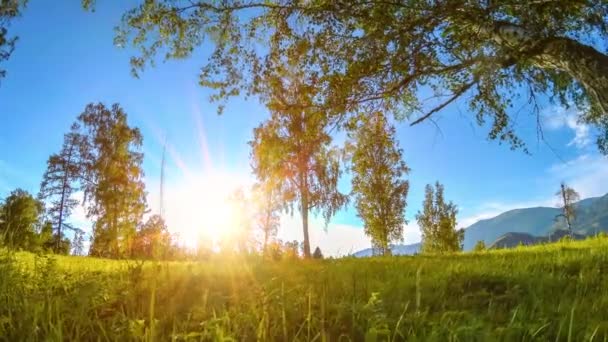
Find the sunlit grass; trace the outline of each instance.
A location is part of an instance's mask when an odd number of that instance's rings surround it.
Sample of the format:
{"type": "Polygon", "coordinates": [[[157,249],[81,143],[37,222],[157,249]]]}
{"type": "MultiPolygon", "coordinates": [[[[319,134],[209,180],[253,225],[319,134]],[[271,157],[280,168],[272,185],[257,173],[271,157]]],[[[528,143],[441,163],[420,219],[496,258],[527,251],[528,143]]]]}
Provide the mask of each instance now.
{"type": "Polygon", "coordinates": [[[563,242],[550,245],[456,255],[310,261],[290,260],[271,262],[260,258],[216,257],[204,262],[139,262],[63,256],[43,257],[26,253],[2,254],[0,265],[0,339],[13,341],[24,340],[159,340],[309,341],[414,340],[479,340],[604,340],[608,335],[608,238],[596,238],[580,242],[563,242]]]}

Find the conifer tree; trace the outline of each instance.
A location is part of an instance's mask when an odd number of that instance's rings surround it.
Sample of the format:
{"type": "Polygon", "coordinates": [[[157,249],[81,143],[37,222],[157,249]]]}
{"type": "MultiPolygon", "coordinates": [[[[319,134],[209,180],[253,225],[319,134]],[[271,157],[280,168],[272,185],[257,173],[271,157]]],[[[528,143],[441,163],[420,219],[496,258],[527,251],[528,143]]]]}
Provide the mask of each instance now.
{"type": "Polygon", "coordinates": [[[314,251],[313,254],[313,258],[316,259],[323,259],[324,257],[320,248],[320,247],[317,246],[314,251]]]}
{"type": "Polygon", "coordinates": [[[78,125],[74,125],[71,132],[65,135],[63,145],[61,150],[58,154],[54,154],[50,156],[47,162],[47,168],[43,176],[38,197],[47,202],[47,206],[46,210],[55,232],[53,239],[55,243],[53,250],[58,253],[60,249],[65,250],[62,246],[64,233],[63,229],[73,209],[78,205],[78,201],[71,197],[77,189],[81,173],[79,152],[81,147],[79,141],[79,135],[74,132],[78,129],[78,125]]]}

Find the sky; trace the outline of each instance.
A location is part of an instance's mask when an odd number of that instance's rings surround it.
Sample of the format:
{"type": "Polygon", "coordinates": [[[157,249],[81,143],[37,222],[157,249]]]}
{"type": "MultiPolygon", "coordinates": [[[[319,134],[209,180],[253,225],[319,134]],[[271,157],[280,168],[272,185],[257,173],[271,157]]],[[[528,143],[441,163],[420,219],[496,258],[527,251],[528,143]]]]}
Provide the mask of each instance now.
{"type": "MultiPolygon", "coordinates": [[[[164,208],[169,229],[193,231],[206,216],[218,217],[217,197],[239,186],[249,186],[254,179],[250,172],[248,141],[252,138],[252,129],[268,117],[268,112],[256,99],[234,99],[229,102],[223,115],[217,116],[216,105],[208,101],[209,91],[198,85],[198,72],[210,50],[210,46],[203,46],[188,59],[158,63],[135,79],[130,73],[129,58],[136,53],[128,48],[119,48],[113,45],[114,28],[132,1],[100,1],[94,13],[83,11],[77,2],[59,1],[31,1],[20,19],[14,21],[10,32],[19,36],[17,47],[10,60],[2,65],[9,73],[0,82],[0,199],[18,187],[37,194],[48,156],[59,151],[63,136],[88,103],[120,104],[128,114],[129,123],[140,128],[143,135],[144,169],[151,214],[159,211],[160,173],[163,148],[166,142],[167,157],[164,208]]],[[[608,191],[608,161],[596,151],[594,129],[578,122],[575,109],[566,109],[543,101],[542,117],[544,141],[538,137],[534,117],[524,109],[518,114],[515,123],[517,131],[527,144],[530,154],[487,140],[488,127],[479,127],[463,102],[449,106],[435,117],[436,125],[428,122],[412,127],[405,122],[397,122],[397,136],[405,161],[411,169],[404,244],[420,241],[420,233],[415,221],[416,212],[421,208],[425,185],[438,180],[445,185],[445,196],[459,206],[459,227],[466,227],[480,219],[492,217],[509,209],[542,205],[553,206],[558,202],[553,196],[561,181],[566,181],[580,193],[582,198],[602,195],[608,191]]],[[[321,218],[313,218],[311,224],[311,246],[319,246],[326,255],[344,255],[371,246],[362,229],[363,225],[352,205],[337,214],[326,228],[321,218]]],[[[299,219],[285,214],[278,235],[283,240],[303,239],[299,219]]],[[[86,227],[89,223],[82,208],[78,208],[71,219],[86,227]]],[[[342,191],[350,191],[348,174],[339,184],[342,191]]]]}

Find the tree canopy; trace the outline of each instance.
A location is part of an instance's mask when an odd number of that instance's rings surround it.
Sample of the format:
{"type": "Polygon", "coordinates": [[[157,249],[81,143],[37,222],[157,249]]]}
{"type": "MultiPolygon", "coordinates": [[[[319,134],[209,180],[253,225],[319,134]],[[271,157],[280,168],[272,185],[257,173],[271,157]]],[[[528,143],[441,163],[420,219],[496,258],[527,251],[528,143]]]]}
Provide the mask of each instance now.
{"type": "Polygon", "coordinates": [[[338,181],[342,173],[340,163],[342,155],[340,151],[331,145],[330,125],[327,116],[315,110],[310,105],[313,100],[309,85],[303,83],[300,75],[292,75],[285,79],[275,78],[273,87],[276,91],[269,100],[269,108],[271,112],[271,118],[254,129],[254,138],[250,143],[252,150],[252,164],[253,172],[260,181],[272,180],[271,189],[281,201],[292,208],[295,204],[302,218],[303,234],[304,238],[303,245],[304,256],[310,259],[311,253],[308,232],[308,215],[310,211],[320,213],[324,218],[326,223],[347,201],[347,196],[338,191],[338,181]]]}
{"type": "Polygon", "coordinates": [[[403,228],[406,223],[405,217],[406,199],[409,188],[409,182],[404,177],[410,170],[402,159],[402,151],[398,146],[395,140],[395,129],[383,114],[378,112],[370,116],[365,116],[359,120],[360,122],[350,135],[354,148],[352,155],[352,190],[357,211],[357,215],[363,220],[365,232],[370,237],[375,248],[383,255],[390,253],[389,244],[403,239],[403,228]]]}
{"type": "Polygon", "coordinates": [[[141,220],[146,208],[145,188],[142,167],[143,155],[140,151],[143,139],[139,129],[130,127],[127,122],[127,115],[117,103],[108,108],[100,104],[89,104],[78,118],[77,125],[73,126],[73,133],[79,135],[80,163],[82,170],[81,177],[87,208],[87,216],[94,220],[93,238],[90,253],[97,256],[121,257],[130,254],[137,227],[141,220]]]}
{"type": "Polygon", "coordinates": [[[456,230],[456,216],[458,211],[456,206],[451,202],[446,202],[444,195],[444,186],[437,181],[435,186],[428,184],[425,189],[425,196],[422,211],[419,211],[416,217],[422,233],[422,245],[421,250],[426,253],[442,253],[458,251],[462,249],[462,243],[464,236],[464,230],[456,230]]]}
{"type": "MultiPolygon", "coordinates": [[[[119,46],[133,45],[140,52],[131,59],[134,75],[140,72],[161,54],[163,59],[180,59],[188,57],[205,42],[213,42],[209,58],[201,67],[200,84],[217,90],[212,98],[218,100],[240,95],[263,95],[275,90],[268,82],[267,75],[284,71],[286,66],[295,62],[314,86],[314,105],[322,107],[325,115],[332,116],[381,110],[409,118],[413,124],[424,121],[454,102],[465,102],[479,124],[490,123],[489,138],[507,141],[514,147],[525,146],[515,131],[515,114],[522,109],[515,106],[519,97],[527,106],[527,112],[540,116],[539,96],[546,95],[550,100],[565,106],[576,106],[580,111],[580,119],[599,128],[598,144],[601,152],[608,153],[608,58],[606,52],[608,37],[608,2],[601,0],[484,1],[462,0],[334,1],[258,0],[196,1],[159,0],[142,2],[124,14],[115,39],[119,46]],[[434,100],[425,103],[420,95],[429,92],[434,100]]],[[[91,9],[91,1],[84,1],[84,6],[91,9]]]]}
{"type": "Polygon", "coordinates": [[[43,212],[43,203],[35,198],[29,193],[22,189],[13,190],[0,206],[0,237],[6,245],[18,248],[29,249],[37,244],[37,233],[40,217],[43,212]]]}
{"type": "Polygon", "coordinates": [[[0,3],[0,80],[6,75],[6,71],[1,67],[2,63],[8,60],[14,50],[17,41],[17,37],[11,36],[9,33],[9,27],[13,19],[20,15],[21,11],[28,1],[26,0],[2,0],[0,3]]]}

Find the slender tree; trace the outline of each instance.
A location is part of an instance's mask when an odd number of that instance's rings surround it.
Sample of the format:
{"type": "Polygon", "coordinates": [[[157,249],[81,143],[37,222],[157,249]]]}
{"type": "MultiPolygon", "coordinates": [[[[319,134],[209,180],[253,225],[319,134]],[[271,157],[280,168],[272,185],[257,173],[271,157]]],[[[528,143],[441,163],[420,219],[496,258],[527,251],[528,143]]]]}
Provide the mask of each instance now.
{"type": "MultiPolygon", "coordinates": [[[[16,17],[20,16],[22,10],[28,2],[27,0],[2,0],[0,3],[0,64],[8,60],[14,50],[17,39],[18,38],[9,36],[8,29],[11,23],[16,17]]],[[[0,67],[0,80],[6,75],[6,71],[0,67]]]]}
{"type": "Polygon", "coordinates": [[[9,194],[0,207],[0,238],[3,238],[4,244],[15,248],[30,249],[35,248],[39,241],[37,237],[40,224],[40,218],[43,212],[43,203],[38,200],[25,190],[20,189],[16,189],[9,194]]]}
{"type": "Polygon", "coordinates": [[[230,201],[234,209],[234,213],[232,225],[234,236],[230,237],[236,244],[235,249],[241,254],[248,254],[253,248],[254,243],[253,239],[251,209],[249,203],[249,198],[246,196],[245,191],[241,186],[233,191],[230,197],[230,201]]]}
{"type": "Polygon", "coordinates": [[[127,113],[116,103],[110,109],[101,104],[88,104],[84,111],[79,117],[75,132],[81,140],[80,149],[83,188],[88,217],[94,220],[90,254],[96,256],[115,257],[130,256],[133,239],[146,207],[143,173],[141,166],[143,155],[139,150],[142,144],[142,137],[139,129],[130,127],[127,122],[127,113]]]}
{"type": "Polygon", "coordinates": [[[43,176],[38,197],[47,202],[47,213],[53,226],[55,231],[54,237],[55,245],[53,249],[57,252],[62,248],[64,222],[68,219],[73,209],[78,205],[78,201],[72,198],[77,186],[81,171],[80,166],[80,159],[78,153],[80,149],[79,138],[78,134],[74,133],[78,128],[77,124],[72,127],[72,131],[64,136],[64,142],[61,151],[57,154],[51,155],[47,161],[47,168],[43,176]]]}
{"type": "Polygon", "coordinates": [[[258,231],[261,232],[262,238],[262,252],[264,256],[268,255],[268,245],[275,240],[280,222],[280,218],[279,213],[283,207],[276,195],[276,191],[272,191],[274,187],[270,179],[263,182],[255,184],[253,189],[255,205],[256,207],[254,220],[258,231]]]}
{"type": "MultiPolygon", "coordinates": [[[[498,1],[434,0],[359,1],[229,0],[219,2],[158,0],[144,2],[125,13],[116,38],[118,46],[134,46],[140,53],[131,60],[135,75],[160,54],[167,59],[184,59],[205,42],[212,41],[215,45],[208,60],[201,68],[201,85],[215,89],[214,100],[242,94],[263,94],[274,89],[264,75],[283,69],[295,60],[304,73],[317,80],[314,96],[323,107],[325,115],[381,110],[411,117],[412,125],[421,122],[461,99],[467,103],[480,126],[491,122],[489,138],[510,141],[515,147],[523,144],[514,131],[511,117],[520,109],[512,103],[515,96],[527,96],[529,112],[539,115],[540,104],[535,100],[542,94],[563,105],[575,105],[580,111],[581,119],[601,128],[598,143],[604,153],[608,152],[608,57],[605,52],[608,35],[608,5],[605,0],[498,1]],[[422,106],[421,87],[433,90],[437,101],[422,106]]],[[[90,8],[91,0],[85,0],[85,7],[90,8]]]]}
{"type": "Polygon", "coordinates": [[[442,253],[458,251],[462,249],[463,230],[456,230],[456,222],[457,208],[452,202],[446,203],[444,197],[444,187],[437,181],[434,188],[430,184],[426,186],[422,212],[418,212],[416,218],[422,232],[422,251],[425,253],[442,253]]]}
{"type": "Polygon", "coordinates": [[[372,243],[382,255],[390,254],[389,243],[402,240],[403,228],[406,223],[405,217],[406,199],[409,187],[409,182],[403,178],[410,170],[403,161],[402,152],[395,140],[395,128],[389,124],[385,116],[378,112],[373,115],[361,119],[358,126],[350,135],[354,142],[355,146],[352,157],[352,191],[355,196],[355,202],[358,216],[363,220],[365,233],[372,238],[372,243]]]}
{"type": "Polygon", "coordinates": [[[81,229],[75,228],[74,231],[74,235],[72,243],[72,255],[74,255],[79,256],[84,255],[84,231],[81,229]]]}
{"type": "Polygon", "coordinates": [[[562,217],[566,222],[569,235],[572,239],[573,233],[572,225],[576,218],[575,202],[581,199],[580,198],[579,194],[572,188],[563,182],[560,184],[560,188],[556,195],[559,199],[559,206],[562,212],[558,217],[562,217]]]}
{"type": "Polygon", "coordinates": [[[331,137],[329,133],[329,123],[327,116],[312,109],[311,87],[302,81],[301,75],[286,73],[272,76],[274,89],[267,102],[272,114],[268,121],[254,129],[254,139],[250,143],[252,148],[253,172],[259,180],[273,179],[273,189],[282,201],[292,206],[296,204],[302,219],[304,258],[311,258],[309,237],[309,212],[321,213],[327,223],[337,210],[347,203],[347,197],[337,190],[338,181],[341,174],[340,163],[340,150],[331,147],[331,137]]]}

